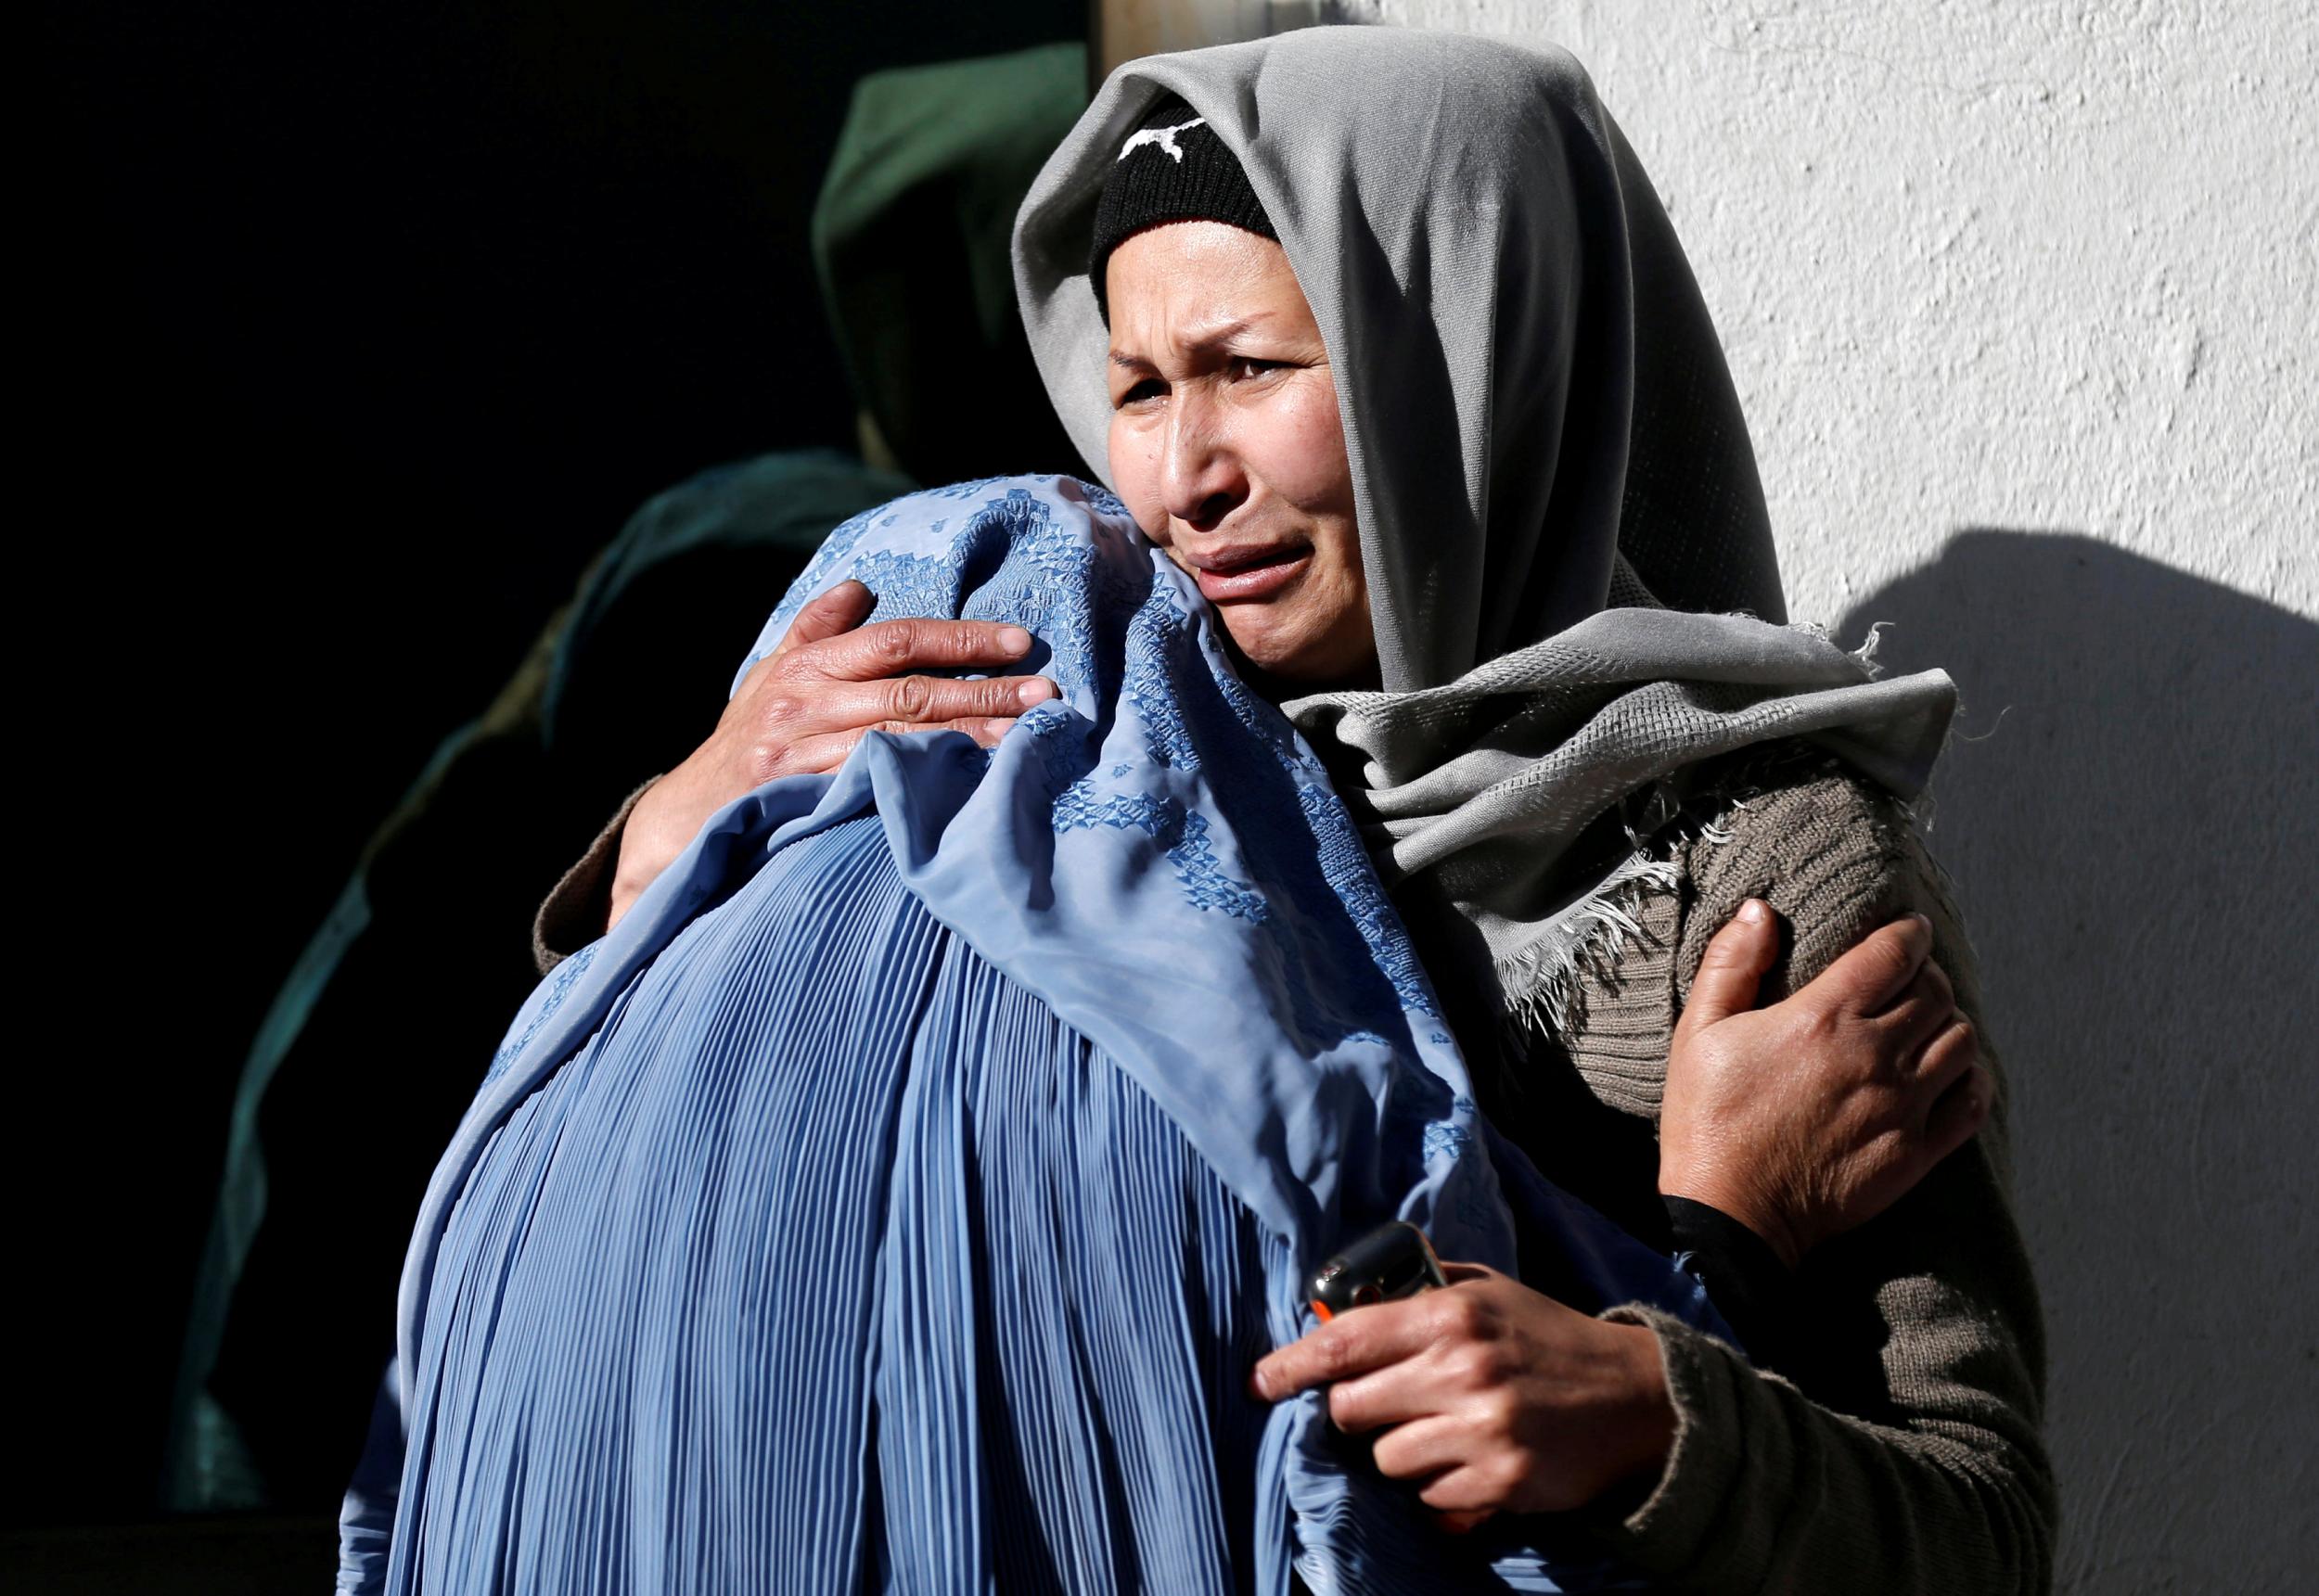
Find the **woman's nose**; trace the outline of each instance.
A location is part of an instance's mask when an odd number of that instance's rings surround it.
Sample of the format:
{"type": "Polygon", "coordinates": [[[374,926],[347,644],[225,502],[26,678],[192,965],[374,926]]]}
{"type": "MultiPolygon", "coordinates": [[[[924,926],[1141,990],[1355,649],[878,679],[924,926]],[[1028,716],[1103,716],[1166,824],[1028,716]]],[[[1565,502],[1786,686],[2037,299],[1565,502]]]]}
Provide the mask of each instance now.
{"type": "Polygon", "coordinates": [[[1249,481],[1236,453],[1224,434],[1212,405],[1195,400],[1178,404],[1172,413],[1162,485],[1165,506],[1171,517],[1197,530],[1210,530],[1249,497],[1249,481]]]}

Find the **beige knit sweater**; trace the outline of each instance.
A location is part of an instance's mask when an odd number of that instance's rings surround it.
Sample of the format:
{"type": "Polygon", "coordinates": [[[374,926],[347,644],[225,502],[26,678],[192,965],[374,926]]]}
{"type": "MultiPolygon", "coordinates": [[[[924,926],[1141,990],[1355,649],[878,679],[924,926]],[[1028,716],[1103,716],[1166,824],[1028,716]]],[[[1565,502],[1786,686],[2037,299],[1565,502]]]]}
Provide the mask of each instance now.
{"type": "MultiPolygon", "coordinates": [[[[1644,1307],[1612,1308],[1605,1317],[1647,1325],[1658,1335],[1679,1419],[1669,1464],[1646,1500],[1596,1516],[1595,1528],[1666,1590],[1992,1596],[2049,1590],[2057,1502],[2040,1433],[2044,1347],[2037,1293],[2010,1206],[2005,1081],[2001,1071],[1995,1106],[1983,1132],[1879,1219],[1814,1252],[1797,1278],[1799,1340],[1787,1378],[1760,1372],[1723,1342],[1644,1307]]],[[[1748,896],[1766,898],[1793,929],[1793,947],[1767,998],[1807,981],[1870,929],[1912,908],[1931,916],[1938,956],[1977,1027],[1982,1019],[1975,963],[1944,879],[1898,805],[1826,760],[1788,761],[1759,795],[1735,802],[1672,850],[1684,880],[1634,902],[1641,931],[1595,962],[1561,1039],[1534,1039],[1529,1050],[1531,1136],[1509,1125],[1546,1171],[1614,1216],[1656,1208],[1653,1138],[1672,1028],[1708,941],[1748,896]]],[[[543,970],[602,931],[620,834],[634,795],[540,909],[533,945],[543,970]]]]}

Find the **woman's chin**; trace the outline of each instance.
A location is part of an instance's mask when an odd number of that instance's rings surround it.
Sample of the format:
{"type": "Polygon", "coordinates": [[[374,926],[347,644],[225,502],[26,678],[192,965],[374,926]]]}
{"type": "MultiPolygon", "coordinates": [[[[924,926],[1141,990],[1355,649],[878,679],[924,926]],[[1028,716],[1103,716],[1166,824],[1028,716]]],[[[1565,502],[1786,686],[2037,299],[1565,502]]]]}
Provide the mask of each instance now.
{"type": "Polygon", "coordinates": [[[1262,624],[1251,605],[1227,616],[1226,633],[1242,666],[1275,697],[1288,697],[1306,693],[1378,685],[1374,648],[1326,632],[1315,637],[1311,628],[1262,624]]]}

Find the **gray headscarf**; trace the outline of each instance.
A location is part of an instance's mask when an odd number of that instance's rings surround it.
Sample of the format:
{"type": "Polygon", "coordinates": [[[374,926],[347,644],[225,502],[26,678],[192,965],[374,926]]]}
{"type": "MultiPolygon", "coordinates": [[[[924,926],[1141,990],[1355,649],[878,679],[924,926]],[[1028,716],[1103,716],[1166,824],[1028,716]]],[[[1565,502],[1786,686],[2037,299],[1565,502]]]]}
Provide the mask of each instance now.
{"type": "Polygon", "coordinates": [[[1238,158],[1297,275],[1331,355],[1352,480],[1384,690],[1316,695],[1284,705],[1368,816],[1378,866],[1396,887],[1421,873],[1485,938],[1505,1005],[1559,1018],[1564,989],[1583,947],[1621,923],[1617,894],[1664,871],[1644,847],[1613,867],[1570,845],[1621,800],[1714,755],[1780,737],[1813,736],[1905,798],[1923,787],[1955,707],[1954,685],[1938,670],[1888,681],[1814,631],[1787,627],[1761,486],[1727,368],[1685,258],[1647,177],[1569,55],[1459,34],[1334,26],[1130,62],[1114,71],[1025,198],[1014,235],[1018,295],[1044,381],[1074,443],[1101,470],[1108,453],[1107,334],[1085,275],[1093,211],[1124,138],[1155,99],[1178,93],[1238,158]]]}

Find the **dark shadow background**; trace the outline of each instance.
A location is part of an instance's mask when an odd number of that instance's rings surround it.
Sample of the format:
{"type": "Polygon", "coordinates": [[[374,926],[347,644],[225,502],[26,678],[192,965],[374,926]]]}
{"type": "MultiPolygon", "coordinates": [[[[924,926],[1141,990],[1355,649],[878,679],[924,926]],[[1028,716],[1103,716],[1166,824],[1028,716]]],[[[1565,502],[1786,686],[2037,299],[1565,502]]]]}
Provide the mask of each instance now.
{"type": "Polygon", "coordinates": [[[646,496],[710,465],[772,448],[852,443],[853,408],[812,275],[806,223],[854,81],[865,71],[1083,36],[1085,0],[856,0],[824,7],[687,0],[240,3],[198,7],[109,4],[42,12],[20,249],[30,280],[18,303],[32,428],[16,450],[19,705],[14,877],[33,951],[14,967],[43,1024],[18,1053],[7,1174],[23,1247],[8,1332],[18,1381],[0,1509],[11,1526],[122,1526],[149,1517],[186,1293],[207,1221],[235,1078],[263,1010],[370,836],[447,731],[482,709],[593,555],[646,496]]]}
{"type": "Polygon", "coordinates": [[[1981,961],[1991,1039],[2014,1084],[2017,1192],[2044,1296],[2052,1365],[2048,1430],[2064,1494],[2060,1591],[2286,1591],[2294,1524],[2312,1525],[2313,1424],[2319,1420],[2319,1289],[2312,1284],[2312,1139],[2319,1116],[2312,1028],[2319,1019],[2319,625],[2279,607],[2081,535],[1976,529],[1952,537],[1934,562],[1862,602],[1842,625],[1846,639],[1890,620],[1881,658],[1895,670],[1941,664],[1961,685],[1967,709],[1934,783],[1933,850],[1956,878],[1981,961]]]}

